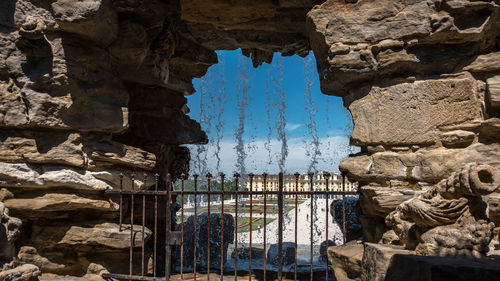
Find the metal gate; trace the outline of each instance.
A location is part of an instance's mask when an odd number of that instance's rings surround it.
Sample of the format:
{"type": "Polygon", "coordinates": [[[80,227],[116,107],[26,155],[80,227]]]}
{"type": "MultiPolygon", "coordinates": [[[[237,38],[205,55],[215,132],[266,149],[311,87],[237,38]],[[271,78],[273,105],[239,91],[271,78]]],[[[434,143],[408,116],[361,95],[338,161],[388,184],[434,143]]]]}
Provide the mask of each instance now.
{"type": "MultiPolygon", "coordinates": [[[[328,227],[329,221],[329,198],[342,198],[342,231],[345,244],[346,224],[346,196],[357,196],[357,191],[347,191],[345,174],[341,175],[341,191],[330,190],[330,173],[321,173],[325,187],[318,191],[314,187],[314,173],[307,173],[308,190],[303,190],[303,176],[297,173],[288,177],[288,190],[284,190],[284,173],[277,174],[277,186],[271,191],[268,187],[271,175],[265,173],[260,175],[248,174],[244,184],[247,190],[241,190],[242,177],[238,173],[234,174],[232,183],[236,185],[236,190],[225,190],[226,178],[224,173],[215,178],[209,173],[206,177],[206,190],[199,190],[200,175],[193,175],[194,190],[185,190],[185,183],[188,178],[184,173],[177,182],[172,181],[171,175],[167,174],[164,182],[156,174],[154,189],[148,190],[136,190],[134,175],[132,178],[132,185],[127,188],[123,186],[123,174],[121,177],[119,190],[109,190],[105,192],[113,196],[119,196],[119,217],[120,231],[130,232],[130,244],[128,273],[107,273],[102,277],[125,280],[211,280],[209,276],[220,276],[220,281],[233,275],[236,280],[242,278],[238,265],[238,230],[234,231],[235,254],[234,267],[229,270],[225,269],[224,234],[224,197],[234,196],[235,227],[238,227],[238,215],[239,203],[243,200],[250,205],[249,220],[249,243],[248,268],[244,268],[250,281],[256,269],[252,269],[252,228],[254,212],[253,206],[258,197],[263,203],[263,211],[264,225],[263,229],[264,243],[263,268],[259,268],[259,280],[283,280],[283,219],[284,197],[294,205],[295,218],[294,223],[294,256],[293,277],[288,277],[298,281],[297,246],[298,208],[299,200],[311,200],[310,217],[310,252],[309,261],[310,273],[307,279],[314,280],[313,259],[313,198],[320,196],[326,200],[325,221],[325,239],[328,247],[329,239],[328,227]],[[270,197],[277,202],[278,236],[278,259],[277,270],[270,276],[266,258],[267,215],[270,197]],[[220,236],[216,242],[221,244],[220,267],[216,270],[210,266],[210,245],[214,243],[210,230],[211,202],[214,196],[221,198],[220,205],[220,236]],[[206,242],[208,249],[204,269],[197,268],[197,248],[200,242],[197,236],[197,220],[200,204],[196,198],[201,196],[206,196],[207,228],[208,238],[206,242]],[[194,252],[192,267],[186,270],[184,256],[185,247],[184,242],[185,196],[194,197],[194,214],[193,249],[188,249],[194,252]],[[146,224],[148,220],[152,232],[150,244],[149,262],[145,261],[146,253],[146,224]],[[180,252],[180,261],[176,260],[177,267],[173,269],[172,256],[173,247],[180,252]],[[260,190],[255,190],[256,177],[262,182],[260,190]],[[180,214],[180,225],[175,222],[178,211],[180,214]],[[219,186],[218,190],[212,189],[215,181],[219,186]],[[159,218],[159,213],[164,214],[164,218],[159,218]],[[174,190],[174,184],[178,185],[178,190],[174,190]],[[129,221],[128,227],[124,221],[129,221]],[[139,226],[134,228],[134,223],[139,226]]],[[[329,265],[327,259],[324,263],[324,280],[329,280],[329,265]]]]}

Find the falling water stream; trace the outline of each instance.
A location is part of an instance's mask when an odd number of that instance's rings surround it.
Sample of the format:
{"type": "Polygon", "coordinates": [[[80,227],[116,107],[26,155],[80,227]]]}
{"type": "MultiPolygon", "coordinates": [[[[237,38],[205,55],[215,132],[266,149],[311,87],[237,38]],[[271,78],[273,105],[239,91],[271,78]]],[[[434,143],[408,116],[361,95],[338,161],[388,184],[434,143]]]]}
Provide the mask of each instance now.
{"type": "Polygon", "coordinates": [[[266,111],[266,116],[267,132],[266,141],[264,144],[264,146],[267,152],[267,164],[269,167],[272,163],[271,143],[272,133],[271,116],[272,104],[270,92],[272,85],[271,87],[272,79],[271,81],[272,73],[271,69],[273,68],[269,67],[267,68],[265,95],[266,103],[265,107],[266,111]]]}
{"type": "Polygon", "coordinates": [[[276,123],[278,136],[277,138],[280,143],[281,141],[281,147],[280,154],[278,160],[279,171],[284,173],[285,169],[285,162],[288,155],[287,135],[285,130],[286,126],[286,118],[285,114],[286,108],[286,96],[284,88],[284,66],[283,57],[279,56],[277,61],[278,63],[277,80],[276,78],[275,84],[277,87],[277,93],[279,97],[279,100],[276,106],[278,110],[278,115],[276,123]]]}
{"type": "Polygon", "coordinates": [[[225,57],[222,53],[219,56],[219,64],[218,64],[221,69],[218,73],[216,82],[217,88],[217,95],[216,99],[217,103],[216,106],[218,111],[215,128],[216,132],[216,136],[215,145],[214,155],[216,159],[216,171],[219,171],[220,167],[221,158],[220,157],[221,148],[221,144],[224,134],[223,128],[224,126],[223,115],[225,106],[227,102],[226,92],[225,67],[225,57]]]}
{"type": "Polygon", "coordinates": [[[311,139],[310,145],[307,146],[307,150],[310,157],[310,163],[308,167],[308,172],[317,172],[317,168],[318,160],[321,154],[320,149],[319,150],[320,145],[315,118],[317,113],[317,109],[314,104],[312,97],[311,88],[313,84],[313,59],[311,54],[305,58],[303,62],[305,87],[304,95],[305,101],[305,109],[308,114],[308,122],[307,126],[311,139]]]}
{"type": "Polygon", "coordinates": [[[237,105],[239,113],[238,116],[239,121],[235,133],[236,145],[235,147],[237,156],[236,163],[236,168],[242,177],[242,182],[244,183],[246,179],[246,162],[247,154],[245,148],[245,141],[243,135],[245,132],[245,126],[246,110],[248,105],[248,101],[247,94],[249,87],[249,79],[247,67],[247,62],[245,57],[241,56],[238,60],[238,64],[237,89],[236,93],[237,101],[237,105]]]}

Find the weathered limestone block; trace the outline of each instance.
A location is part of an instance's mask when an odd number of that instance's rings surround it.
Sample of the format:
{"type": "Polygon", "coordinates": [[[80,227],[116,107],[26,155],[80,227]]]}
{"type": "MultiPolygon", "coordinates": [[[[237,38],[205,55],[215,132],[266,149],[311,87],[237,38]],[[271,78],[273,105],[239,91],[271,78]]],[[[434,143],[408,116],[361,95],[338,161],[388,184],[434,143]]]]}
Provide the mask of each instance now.
{"type": "Polygon", "coordinates": [[[0,271],[0,280],[5,281],[33,281],[38,280],[38,277],[41,273],[38,267],[34,265],[30,264],[24,264],[19,266],[12,269],[11,269],[0,271]]]}
{"type": "Polygon", "coordinates": [[[128,134],[143,141],[145,140],[159,142],[164,145],[167,144],[205,144],[208,140],[206,135],[201,129],[200,125],[185,114],[184,110],[187,100],[181,93],[158,87],[150,88],[146,88],[136,84],[129,84],[130,98],[129,106],[130,110],[130,120],[131,128],[128,134]]]}
{"type": "Polygon", "coordinates": [[[107,136],[87,138],[76,132],[60,132],[16,131],[10,130],[0,132],[0,161],[4,162],[13,163],[54,164],[60,164],[72,166],[89,168],[95,170],[95,166],[103,167],[117,165],[136,169],[151,170],[156,166],[156,159],[155,155],[146,151],[114,141],[107,136]],[[90,164],[87,160],[91,160],[90,164]]]}
{"type": "Polygon", "coordinates": [[[362,260],[363,256],[364,248],[363,244],[360,244],[355,241],[344,245],[329,247],[327,251],[330,264],[333,268],[336,280],[343,281],[361,281],[362,260]]]}
{"type": "MultiPolygon", "coordinates": [[[[475,162],[479,162],[496,167],[500,167],[500,145],[496,143],[485,144],[481,143],[475,143],[463,149],[450,149],[442,147],[436,148],[421,149],[415,152],[379,152],[372,155],[365,155],[351,156],[342,160],[339,166],[340,170],[348,173],[348,177],[352,180],[366,182],[380,182],[385,183],[390,180],[412,181],[419,182],[436,183],[445,178],[468,163],[475,162]]],[[[494,130],[488,129],[490,133],[495,134],[494,130]]],[[[495,122],[488,126],[494,126],[495,122]]]]}
{"type": "Polygon", "coordinates": [[[460,130],[456,130],[456,131],[447,132],[443,133],[440,135],[440,139],[442,143],[445,147],[466,147],[471,144],[474,140],[476,135],[473,132],[460,130]]]}
{"type": "Polygon", "coordinates": [[[351,143],[355,145],[377,144],[390,145],[433,144],[436,140],[436,135],[438,127],[482,119],[482,110],[481,101],[478,97],[478,90],[475,79],[468,76],[430,80],[421,80],[410,83],[403,83],[384,87],[378,86],[368,87],[355,91],[347,97],[349,109],[353,115],[354,128],[351,138],[351,143]]]}
{"type": "Polygon", "coordinates": [[[182,0],[181,5],[182,9],[181,12],[183,19],[190,22],[209,23],[229,25],[239,24],[237,23],[255,21],[264,18],[270,18],[274,17],[277,8],[276,4],[268,1],[242,1],[235,4],[226,2],[216,1],[207,2],[198,0],[182,0]],[[223,15],[217,11],[226,10],[225,17],[221,18],[217,16],[223,15]]]}
{"type": "MultiPolygon", "coordinates": [[[[111,170],[91,171],[73,168],[66,166],[45,165],[15,164],[0,162],[0,186],[19,189],[28,188],[37,188],[64,187],[73,189],[92,190],[104,190],[108,189],[119,188],[120,184],[120,174],[124,173],[123,184],[123,189],[130,189],[132,185],[131,178],[132,172],[125,170],[111,170]]],[[[136,178],[134,185],[134,189],[143,189],[154,184],[154,176],[148,173],[145,183],[142,176],[136,178]]]]}
{"type": "Polygon", "coordinates": [[[398,281],[402,280],[411,281],[437,281],[460,280],[466,280],[485,281],[498,279],[499,273],[499,264],[497,260],[485,259],[465,259],[434,257],[428,257],[413,255],[395,255],[392,260],[386,274],[385,281],[398,281]]]}
{"type": "Polygon", "coordinates": [[[385,245],[370,243],[364,243],[364,249],[362,261],[361,281],[385,281],[387,271],[392,264],[392,262],[396,255],[406,255],[411,254],[414,252],[406,250],[402,246],[385,245]]]}
{"type": "Polygon", "coordinates": [[[477,73],[486,72],[492,72],[499,71],[500,69],[500,52],[495,52],[487,54],[481,55],[480,55],[470,64],[465,67],[464,66],[464,70],[477,73]]]}
{"type": "Polygon", "coordinates": [[[50,273],[69,274],[74,273],[80,271],[84,263],[78,264],[78,260],[73,260],[64,256],[62,252],[56,253],[50,253],[46,254],[50,259],[44,256],[42,256],[38,253],[37,249],[31,246],[24,246],[20,248],[17,256],[20,262],[25,263],[36,265],[43,273],[50,273]]]}
{"type": "Polygon", "coordinates": [[[53,132],[47,133],[33,132],[1,131],[0,144],[0,161],[14,163],[41,163],[63,164],[80,167],[83,167],[85,160],[82,151],[81,137],[79,133],[63,132],[53,132]]]}
{"type": "MultiPolygon", "coordinates": [[[[31,241],[40,247],[45,248],[49,248],[59,246],[78,246],[103,247],[117,249],[128,249],[131,243],[130,236],[130,225],[122,225],[122,231],[120,231],[119,225],[112,223],[105,223],[91,224],[64,226],[34,226],[31,241]]],[[[134,225],[133,228],[138,234],[134,236],[133,247],[140,247],[142,239],[141,225],[134,225]]],[[[150,237],[152,233],[149,229],[145,228],[145,237],[146,241],[150,237]]],[[[81,248],[82,252],[85,249],[81,248]]]]}
{"type": "MultiPolygon", "coordinates": [[[[283,242],[282,247],[282,258],[283,266],[289,266],[294,264],[295,260],[295,244],[291,242],[283,242]]],[[[267,257],[266,262],[274,266],[278,266],[279,262],[279,257],[278,244],[271,244],[267,253],[267,257]]]]}
{"type": "Polygon", "coordinates": [[[487,205],[487,217],[490,221],[494,222],[497,227],[499,227],[500,225],[500,193],[497,192],[492,194],[488,196],[483,196],[483,200],[487,205]]]}
{"type": "Polygon", "coordinates": [[[388,0],[378,1],[345,1],[329,0],[307,12],[307,24],[312,48],[317,59],[322,91],[327,94],[345,96],[352,89],[358,88],[363,83],[371,84],[376,81],[398,77],[407,77],[411,75],[453,73],[458,64],[464,65],[470,62],[470,57],[478,53],[478,49],[487,45],[493,48],[497,32],[496,27],[499,21],[499,6],[492,2],[451,1],[444,4],[430,4],[425,0],[413,1],[409,0],[396,2],[388,0]],[[351,46],[341,50],[335,47],[341,45],[351,46]],[[486,37],[490,42],[484,43],[486,37]]]}
{"type": "Polygon", "coordinates": [[[401,203],[419,195],[422,191],[407,189],[399,189],[383,187],[373,186],[367,185],[362,188],[360,196],[360,205],[362,210],[365,215],[373,217],[379,217],[384,218],[390,213],[396,209],[401,203]]]}
{"type": "Polygon", "coordinates": [[[153,170],[156,164],[156,157],[154,154],[135,147],[126,145],[109,139],[93,139],[84,141],[85,149],[89,154],[89,158],[93,161],[88,165],[105,166],[111,166],[116,165],[135,168],[146,170],[153,170]]]}
{"type": "Polygon", "coordinates": [[[50,212],[65,212],[83,210],[92,210],[106,212],[111,212],[118,211],[118,204],[103,198],[91,198],[94,196],[81,196],[74,194],[67,194],[49,193],[40,197],[30,198],[19,198],[9,199],[5,201],[5,206],[9,208],[12,214],[22,218],[46,218],[50,219],[50,212]]]}
{"type": "Polygon", "coordinates": [[[16,251],[14,243],[20,234],[20,228],[22,223],[20,219],[13,217],[9,216],[9,210],[5,206],[3,202],[0,202],[0,259],[9,260],[15,256],[15,251],[16,251]]]}
{"type": "MultiPolygon", "coordinates": [[[[500,109],[500,75],[497,75],[488,79],[487,78],[488,95],[489,103],[493,108],[500,109]]],[[[499,70],[500,68],[500,58],[498,60],[499,62],[499,70]]]]}
{"type": "Polygon", "coordinates": [[[490,118],[481,123],[481,129],[480,127],[481,133],[482,135],[491,138],[496,139],[500,138],[500,119],[498,118],[490,118]]]}
{"type": "Polygon", "coordinates": [[[110,0],[88,0],[75,2],[70,0],[59,0],[51,4],[54,16],[59,28],[67,32],[79,34],[99,43],[108,44],[115,39],[118,31],[118,19],[117,14],[110,0]]]}

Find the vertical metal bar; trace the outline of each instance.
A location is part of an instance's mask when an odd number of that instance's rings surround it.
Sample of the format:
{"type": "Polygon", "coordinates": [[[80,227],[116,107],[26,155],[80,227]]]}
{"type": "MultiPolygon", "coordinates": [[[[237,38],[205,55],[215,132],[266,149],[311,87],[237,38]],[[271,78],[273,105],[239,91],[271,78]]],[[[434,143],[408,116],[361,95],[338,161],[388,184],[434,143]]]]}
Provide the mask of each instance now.
{"type": "Polygon", "coordinates": [[[166,201],[167,199],[166,206],[166,220],[165,255],[165,277],[166,281],[170,281],[171,269],[171,248],[170,244],[171,236],[171,189],[172,186],[171,183],[171,176],[169,172],[167,175],[166,187],[167,195],[166,201]]]}
{"type": "Polygon", "coordinates": [[[342,210],[343,224],[342,228],[343,234],[343,242],[345,245],[346,241],[346,220],[345,201],[345,174],[346,173],[342,172],[342,210]]]}
{"type": "MultiPolygon", "coordinates": [[[[145,270],[145,216],[146,211],[145,213],[146,197],[144,193],[142,196],[142,215],[141,242],[141,269],[141,276],[144,276],[145,270]]],[[[144,172],[143,181],[143,186],[145,189],[147,176],[144,172]]]]}
{"type": "Polygon", "coordinates": [[[224,265],[224,185],[225,175],[226,174],[222,173],[220,174],[221,180],[221,236],[220,251],[221,255],[220,262],[220,274],[221,281],[223,281],[224,269],[223,271],[224,265]]]}
{"type": "MultiPolygon", "coordinates": [[[[266,205],[267,197],[266,189],[267,187],[267,173],[263,173],[263,188],[262,192],[264,196],[263,195],[264,211],[264,231],[263,235],[264,243],[264,253],[266,253],[266,234],[267,218],[266,220],[267,212],[267,203],[266,205]]],[[[263,261],[264,268],[263,273],[263,279],[266,280],[266,254],[264,254],[263,261]]]]}
{"type": "Polygon", "coordinates": [[[310,257],[310,280],[313,281],[313,224],[314,204],[314,197],[313,193],[312,193],[314,189],[313,186],[314,181],[313,176],[314,178],[314,173],[310,172],[307,174],[309,175],[310,189],[311,192],[310,197],[311,201],[310,210],[310,257]]]}
{"type": "MultiPolygon", "coordinates": [[[[131,196],[131,203],[130,224],[130,241],[129,262],[129,275],[132,276],[133,274],[133,257],[134,237],[134,232],[133,228],[134,224],[134,193],[132,193],[131,196]]],[[[135,176],[133,173],[131,176],[131,180],[132,184],[131,189],[133,192],[134,188],[135,176]]]]}
{"type": "Polygon", "coordinates": [[[211,239],[210,235],[211,225],[211,209],[210,202],[211,198],[210,194],[211,188],[211,180],[212,176],[209,172],[206,176],[207,178],[207,191],[210,192],[206,195],[208,195],[207,202],[208,212],[207,223],[208,239],[207,244],[208,242],[207,249],[207,280],[210,280],[210,243],[211,239]]]}
{"type": "MultiPolygon", "coordinates": [[[[326,215],[325,219],[326,227],[326,249],[328,249],[329,243],[329,232],[328,234],[329,226],[329,195],[327,192],[326,197],[326,215]]],[[[328,193],[329,189],[329,180],[330,174],[326,172],[324,173],[325,183],[325,189],[328,193]]],[[[328,259],[327,257],[326,261],[325,276],[325,280],[328,281],[329,266],[328,259]]]]}
{"type": "Polygon", "coordinates": [[[119,208],[119,229],[120,233],[122,231],[123,213],[122,207],[123,203],[123,193],[122,195],[123,189],[123,173],[120,173],[120,187],[119,208]]]}
{"type": "MultiPolygon", "coordinates": [[[[157,275],[157,239],[158,211],[158,196],[155,192],[155,196],[154,217],[154,244],[153,265],[153,276],[156,277],[157,275]]],[[[158,185],[159,175],[155,173],[155,191],[158,191],[158,185]]]]}
{"type": "MultiPolygon", "coordinates": [[[[294,233],[295,237],[294,244],[294,262],[295,260],[294,269],[294,280],[297,281],[297,239],[298,219],[298,193],[296,193],[295,196],[295,218],[294,233]]],[[[298,173],[294,173],[295,179],[295,191],[298,192],[298,183],[300,174],[298,173]]]]}
{"type": "Polygon", "coordinates": [[[237,281],[238,263],[238,213],[238,199],[239,193],[238,195],[239,185],[239,179],[240,175],[237,173],[234,174],[236,191],[235,204],[234,211],[235,209],[235,231],[234,229],[235,237],[235,269],[234,273],[235,281],[237,281]]]}
{"type": "Polygon", "coordinates": [[[184,191],[186,175],[183,172],[181,175],[181,247],[180,268],[181,280],[183,280],[183,265],[184,247],[184,242],[183,238],[184,234],[184,191]]]}
{"type": "Polygon", "coordinates": [[[282,280],[283,258],[282,248],[283,238],[283,172],[279,172],[278,185],[278,213],[279,211],[278,220],[278,281],[282,280]]]}
{"type": "Polygon", "coordinates": [[[252,227],[253,215],[253,181],[254,175],[255,174],[251,173],[249,174],[250,182],[249,190],[250,192],[250,229],[249,240],[250,244],[249,251],[249,281],[251,281],[252,271],[252,235],[253,231],[252,227]]]}
{"type": "Polygon", "coordinates": [[[197,236],[197,192],[198,176],[200,175],[195,174],[193,175],[194,179],[194,192],[195,190],[194,197],[194,243],[194,248],[193,253],[194,251],[193,262],[193,271],[194,271],[193,275],[193,279],[196,280],[197,270],[197,245],[198,241],[197,236]]]}

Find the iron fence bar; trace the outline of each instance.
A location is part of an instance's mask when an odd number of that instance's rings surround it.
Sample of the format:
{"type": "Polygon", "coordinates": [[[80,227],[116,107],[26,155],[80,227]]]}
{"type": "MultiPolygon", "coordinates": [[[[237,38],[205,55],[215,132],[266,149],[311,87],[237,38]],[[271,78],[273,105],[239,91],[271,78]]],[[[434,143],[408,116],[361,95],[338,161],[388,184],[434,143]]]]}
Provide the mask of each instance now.
{"type": "MultiPolygon", "coordinates": [[[[134,194],[131,194],[131,203],[130,224],[130,240],[129,261],[129,275],[132,276],[133,274],[133,257],[134,237],[134,232],[133,228],[134,224],[134,194]]],[[[135,179],[135,175],[133,174],[132,173],[131,180],[132,183],[131,190],[134,190],[135,179]]]]}
{"type": "MultiPolygon", "coordinates": [[[[145,225],[146,211],[145,213],[146,207],[146,196],[144,193],[142,196],[142,223],[141,234],[142,234],[141,238],[142,242],[141,247],[141,276],[144,276],[145,270],[145,225]]],[[[147,177],[146,173],[144,173],[143,177],[143,181],[144,185],[145,185],[147,177]]]]}
{"type": "Polygon", "coordinates": [[[267,214],[267,195],[265,191],[266,191],[267,185],[267,173],[262,173],[263,179],[263,187],[262,189],[264,197],[263,196],[264,210],[264,229],[263,236],[264,248],[263,267],[263,277],[264,281],[266,280],[266,258],[267,258],[265,253],[267,252],[266,249],[267,238],[266,240],[267,218],[266,219],[267,214]]]}
{"type": "MultiPolygon", "coordinates": [[[[207,252],[207,281],[210,280],[210,241],[211,221],[211,199],[210,192],[207,196],[207,204],[208,210],[207,225],[208,239],[207,252]]],[[[211,187],[211,181],[212,175],[208,172],[206,176],[207,180],[207,190],[210,191],[211,187]]]]}
{"type": "MultiPolygon", "coordinates": [[[[223,281],[223,277],[224,273],[223,269],[224,265],[224,195],[221,195],[221,236],[220,251],[221,255],[220,266],[220,275],[221,281],[223,281]]],[[[224,192],[224,179],[225,175],[226,174],[222,173],[220,174],[221,180],[221,192],[224,192]]]]}
{"type": "Polygon", "coordinates": [[[235,281],[237,281],[238,261],[238,234],[237,236],[238,230],[237,232],[238,226],[238,207],[237,209],[238,203],[238,198],[239,180],[239,176],[241,176],[237,173],[234,174],[236,188],[235,207],[236,205],[235,212],[235,232],[234,230],[235,236],[235,269],[234,273],[235,281]]]}
{"type": "Polygon", "coordinates": [[[171,195],[171,177],[170,173],[167,174],[166,183],[167,199],[166,206],[166,221],[165,244],[165,280],[168,281],[170,280],[171,270],[171,248],[170,244],[171,236],[171,195]]]}
{"type": "MultiPolygon", "coordinates": [[[[154,245],[153,264],[153,276],[156,277],[157,275],[157,235],[158,215],[158,195],[155,195],[154,215],[154,245]]],[[[159,175],[155,173],[155,191],[158,191],[158,183],[159,175]]]]}
{"type": "Polygon", "coordinates": [[[193,275],[193,279],[196,280],[197,276],[197,193],[198,176],[196,173],[194,176],[193,174],[194,180],[194,192],[195,190],[194,197],[194,244],[193,242],[194,246],[193,253],[194,251],[193,262],[193,268],[194,272],[193,275]]]}
{"type": "Polygon", "coordinates": [[[181,245],[180,249],[181,253],[180,262],[180,269],[181,279],[183,279],[183,266],[184,246],[184,238],[183,240],[184,234],[184,199],[185,177],[186,177],[184,173],[182,173],[181,176],[181,192],[182,190],[181,199],[181,245]]]}
{"type": "Polygon", "coordinates": [[[345,174],[346,173],[342,172],[342,211],[343,223],[342,227],[343,237],[343,244],[347,243],[346,242],[346,220],[345,201],[345,197],[346,193],[345,188],[345,174]]]}
{"type": "MultiPolygon", "coordinates": [[[[184,194],[193,194],[195,198],[194,203],[194,237],[196,242],[197,230],[197,195],[207,195],[208,219],[207,272],[207,276],[210,280],[211,232],[211,195],[220,195],[221,219],[220,224],[221,228],[220,235],[221,254],[220,261],[220,277],[223,281],[224,271],[224,233],[225,195],[236,194],[234,212],[236,216],[235,243],[235,261],[234,276],[236,281],[238,274],[238,205],[239,195],[249,194],[250,198],[250,220],[249,277],[251,281],[252,267],[253,197],[255,193],[253,189],[254,175],[250,173],[250,186],[249,191],[240,191],[238,187],[240,174],[234,174],[237,187],[235,191],[225,191],[225,175],[221,173],[221,186],[219,191],[211,189],[212,174],[207,173],[207,190],[197,191],[197,175],[194,175],[194,191],[185,191],[185,181],[188,177],[184,174],[181,175],[181,190],[173,190],[173,182],[170,174],[167,174],[167,186],[165,191],[158,189],[158,175],[155,175],[154,190],[136,190],[135,175],[131,174],[131,190],[123,190],[123,175],[120,175],[120,190],[107,190],[106,193],[120,195],[120,231],[123,226],[123,195],[130,195],[130,241],[129,274],[106,274],[108,275],[121,276],[129,280],[176,280],[170,278],[172,273],[171,254],[171,240],[180,239],[180,251],[181,255],[180,268],[180,280],[184,280],[184,236],[184,194]],[[157,242],[158,196],[167,196],[165,247],[165,276],[157,279],[157,242]],[[155,196],[155,204],[153,269],[152,276],[146,276],[145,253],[146,196],[155,196]],[[172,195],[181,194],[181,216],[180,237],[176,238],[178,233],[172,233],[172,195]],[[134,248],[136,244],[136,236],[141,231],[141,276],[133,275],[134,248]],[[134,228],[135,209],[135,196],[142,196],[142,227],[140,231],[134,228]]],[[[298,200],[300,195],[310,196],[310,280],[314,280],[313,260],[314,230],[314,212],[315,196],[325,195],[326,202],[325,225],[326,247],[329,247],[329,201],[330,195],[342,195],[342,229],[344,244],[346,240],[346,195],[358,195],[359,191],[346,191],[346,175],[342,172],[341,191],[330,191],[330,173],[323,173],[325,185],[325,190],[315,190],[314,179],[314,173],[309,173],[310,191],[299,191],[299,174],[295,173],[295,191],[284,188],[284,174],[279,172],[277,190],[267,190],[268,180],[276,180],[275,175],[270,179],[267,173],[262,173],[263,183],[262,190],[258,193],[263,196],[264,242],[264,254],[267,249],[267,198],[269,194],[272,198],[276,195],[278,210],[278,280],[282,280],[283,270],[283,225],[284,195],[291,195],[295,197],[295,247],[294,256],[295,263],[294,272],[296,281],[298,276],[297,268],[298,214],[298,200]]],[[[195,281],[197,272],[196,270],[197,244],[194,243],[194,261],[193,268],[195,281]]],[[[266,281],[267,269],[267,254],[263,256],[263,277],[266,281]]],[[[325,266],[325,280],[329,279],[329,263],[326,259],[325,266]]],[[[144,185],[148,175],[144,174],[144,185]]]]}
{"type": "MultiPolygon", "coordinates": [[[[294,232],[295,237],[294,244],[294,280],[297,281],[297,241],[298,217],[298,194],[295,194],[295,219],[294,232]]],[[[298,183],[300,174],[296,173],[294,174],[295,178],[295,190],[298,191],[298,183]]]]}
{"type": "Polygon", "coordinates": [[[278,281],[282,280],[283,258],[282,250],[283,236],[283,193],[282,195],[283,189],[283,174],[281,171],[279,174],[279,183],[278,189],[279,187],[278,202],[278,213],[279,211],[278,220],[278,281]]]}
{"type": "MultiPolygon", "coordinates": [[[[312,193],[310,196],[311,201],[310,210],[310,259],[310,280],[313,281],[313,219],[314,197],[312,193]]],[[[308,174],[309,178],[310,186],[311,193],[313,190],[313,179],[314,173],[310,172],[308,174]]]]}
{"type": "MultiPolygon", "coordinates": [[[[325,207],[326,213],[325,219],[326,231],[326,235],[325,233],[326,239],[326,246],[326,252],[329,246],[329,222],[328,224],[329,218],[329,195],[326,195],[326,209],[325,207]]],[[[325,179],[325,190],[328,191],[329,187],[329,180],[330,174],[326,172],[323,175],[325,179]]],[[[328,258],[326,258],[325,276],[325,280],[328,281],[328,275],[329,267],[328,258]]]]}
{"type": "Polygon", "coordinates": [[[253,231],[252,227],[253,217],[253,193],[252,195],[253,187],[253,180],[254,174],[250,173],[252,174],[249,174],[250,182],[249,191],[250,189],[250,227],[249,240],[250,244],[249,251],[249,281],[251,281],[252,269],[252,235],[253,231]]]}

